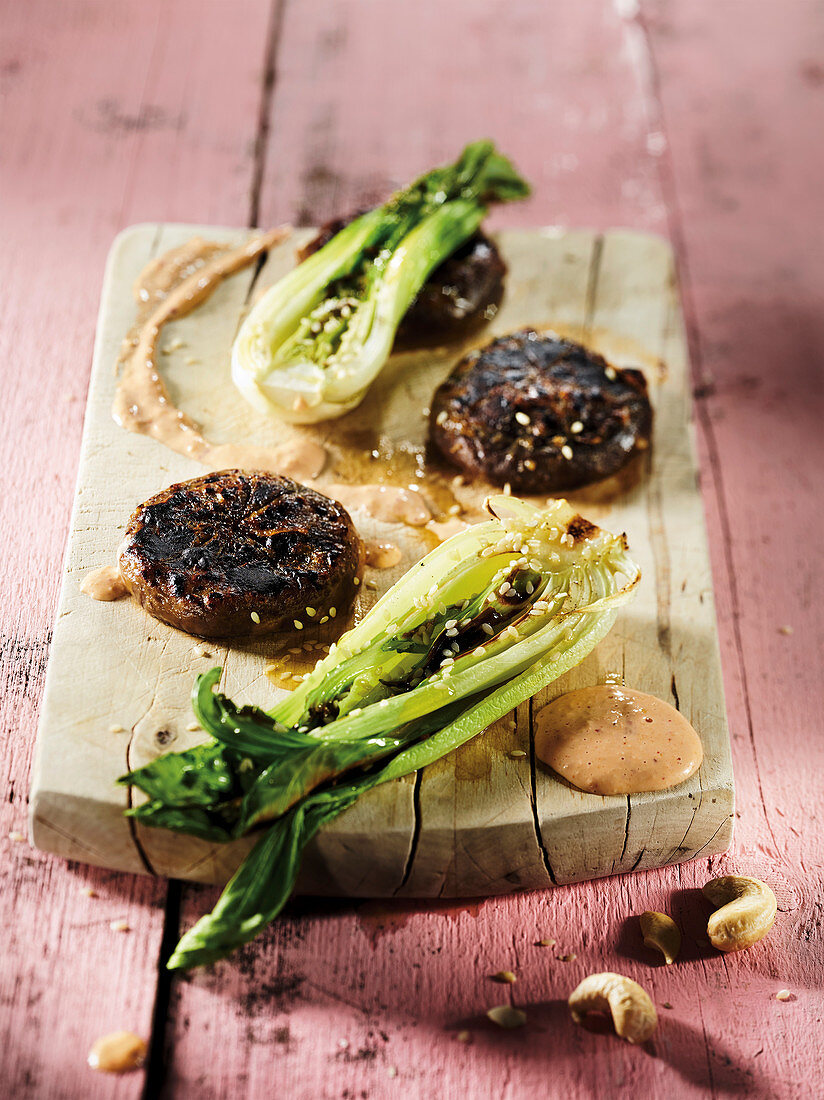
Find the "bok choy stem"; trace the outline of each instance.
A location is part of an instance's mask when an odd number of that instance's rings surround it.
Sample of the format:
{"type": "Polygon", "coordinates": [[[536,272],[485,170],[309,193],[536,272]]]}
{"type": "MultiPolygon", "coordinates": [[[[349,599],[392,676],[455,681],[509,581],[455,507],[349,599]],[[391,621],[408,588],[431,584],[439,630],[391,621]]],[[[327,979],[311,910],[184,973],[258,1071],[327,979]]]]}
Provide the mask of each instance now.
{"type": "Polygon", "coordinates": [[[257,408],[295,422],[309,423],[339,416],[357,406],[388,358],[398,325],[432,271],[478,230],[490,204],[526,197],[530,187],[489,141],[468,145],[454,164],[432,170],[382,206],[355,219],[314,254],[272,286],[250,312],[236,338],[232,354],[232,377],[243,395],[257,408]]]}

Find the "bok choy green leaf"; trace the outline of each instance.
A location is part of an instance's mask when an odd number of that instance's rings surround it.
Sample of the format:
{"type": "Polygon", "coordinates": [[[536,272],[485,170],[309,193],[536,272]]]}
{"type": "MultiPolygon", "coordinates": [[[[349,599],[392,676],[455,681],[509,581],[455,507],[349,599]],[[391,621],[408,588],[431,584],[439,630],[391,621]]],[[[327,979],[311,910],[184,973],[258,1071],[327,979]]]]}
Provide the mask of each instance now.
{"type": "Polygon", "coordinates": [[[199,678],[194,691],[194,712],[214,741],[186,752],[168,754],[121,779],[147,793],[148,801],[129,812],[142,822],[221,841],[264,829],[261,839],[226,888],[216,908],[186,933],[169,963],[171,969],[213,962],[249,940],[280,912],[296,881],[303,849],[315,833],[372,787],[414,771],[450,752],[581,661],[611,628],[619,605],[629,598],[640,575],[622,540],[591,525],[562,500],[543,509],[509,496],[496,496],[487,503],[492,518],[454,536],[418,562],[320,662],[298,688],[267,713],[254,707],[238,707],[215,690],[220,669],[199,678]]]}
{"type": "Polygon", "coordinates": [[[397,327],[431,272],[477,230],[491,203],[517,200],[529,194],[529,187],[490,141],[469,144],[454,164],[432,170],[382,206],[355,219],[318,251],[271,287],[250,312],[236,337],[232,355],[232,377],[245,398],[258,408],[295,422],[310,423],[339,416],[357,406],[389,356],[397,327]]]}

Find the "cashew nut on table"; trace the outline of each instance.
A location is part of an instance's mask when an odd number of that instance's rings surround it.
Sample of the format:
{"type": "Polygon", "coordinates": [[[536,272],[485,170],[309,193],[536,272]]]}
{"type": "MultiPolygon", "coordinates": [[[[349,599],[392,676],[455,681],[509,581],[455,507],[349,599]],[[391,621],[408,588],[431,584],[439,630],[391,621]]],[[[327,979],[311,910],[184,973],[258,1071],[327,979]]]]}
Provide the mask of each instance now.
{"type": "Polygon", "coordinates": [[[668,915],[654,911],[645,911],[640,918],[641,930],[645,946],[659,950],[663,956],[667,965],[672,964],[680,951],[681,943],[681,934],[675,923],[668,915]]]}
{"type": "Polygon", "coordinates": [[[609,972],[590,975],[582,981],[571,994],[568,1001],[574,1022],[581,1023],[589,1012],[610,1013],[617,1036],[634,1044],[644,1043],[651,1036],[657,1025],[657,1014],[650,997],[638,983],[624,976],[609,972]]]}
{"type": "Polygon", "coordinates": [[[722,952],[732,952],[747,948],[761,939],[769,932],[775,920],[777,909],[776,896],[766,883],[751,877],[731,875],[713,879],[702,888],[702,893],[716,908],[708,920],[707,931],[712,945],[722,952]]]}

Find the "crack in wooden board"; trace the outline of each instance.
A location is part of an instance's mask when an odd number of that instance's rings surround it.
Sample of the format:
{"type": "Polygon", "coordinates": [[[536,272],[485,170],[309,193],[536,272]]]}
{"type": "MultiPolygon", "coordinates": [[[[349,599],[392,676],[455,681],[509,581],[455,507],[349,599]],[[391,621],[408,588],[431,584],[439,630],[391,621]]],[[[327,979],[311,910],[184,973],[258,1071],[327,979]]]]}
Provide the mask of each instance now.
{"type": "MultiPolygon", "coordinates": [[[[720,852],[729,843],[733,793],[705,535],[689,431],[690,404],[687,363],[669,246],[659,239],[629,232],[506,231],[500,239],[511,269],[506,300],[484,338],[532,322],[587,339],[617,362],[639,364],[647,371],[656,413],[656,441],[651,461],[637,464],[633,474],[572,495],[585,515],[613,529],[625,530],[647,576],[636,601],[622,613],[613,632],[582,665],[535,698],[534,710],[557,693],[618,671],[631,684],[667,698],[677,671],[681,707],[701,731],[708,754],[699,776],[671,792],[609,800],[570,790],[534,763],[529,706],[423,772],[373,791],[317,837],[307,852],[300,887],[307,892],[361,896],[472,896],[539,887],[688,859],[698,851],[720,852]]],[[[78,594],[85,570],[112,559],[127,517],[138,502],[172,481],[195,475],[200,468],[146,438],[124,434],[110,419],[116,352],[133,314],[129,288],[143,261],[197,232],[223,241],[243,240],[245,231],[147,225],[125,232],[114,246],[102,305],[72,536],[43,710],[32,800],[35,841],[49,850],[128,871],[146,870],[121,813],[126,801],[113,782],[126,765],[126,751],[111,726],[126,728],[129,767],[196,742],[203,732],[190,730],[189,691],[195,673],[222,662],[224,688],[237,698],[267,706],[277,693],[261,673],[273,646],[265,641],[228,650],[192,639],[148,618],[128,601],[102,606],[78,594]],[[115,454],[124,473],[116,486],[108,474],[115,454]]],[[[273,426],[247,408],[231,387],[226,366],[231,339],[251,300],[292,264],[293,239],[271,253],[260,272],[249,269],[224,285],[193,315],[173,324],[162,344],[182,340],[181,350],[162,357],[172,396],[221,442],[242,435],[258,443],[272,439],[273,426]]],[[[318,427],[339,462],[345,459],[339,432],[369,429],[406,448],[424,441],[425,419],[408,413],[422,409],[457,355],[454,349],[396,356],[348,424],[318,427]]],[[[223,883],[250,846],[248,841],[223,847],[139,826],[139,846],[157,874],[223,883]]],[[[371,525],[359,516],[361,527],[403,543],[406,567],[427,548],[417,533],[371,525]]],[[[371,576],[381,590],[397,578],[389,572],[371,576]]],[[[279,436],[300,430],[278,425],[279,436]]],[[[364,591],[367,604],[381,593],[364,591]]]]}

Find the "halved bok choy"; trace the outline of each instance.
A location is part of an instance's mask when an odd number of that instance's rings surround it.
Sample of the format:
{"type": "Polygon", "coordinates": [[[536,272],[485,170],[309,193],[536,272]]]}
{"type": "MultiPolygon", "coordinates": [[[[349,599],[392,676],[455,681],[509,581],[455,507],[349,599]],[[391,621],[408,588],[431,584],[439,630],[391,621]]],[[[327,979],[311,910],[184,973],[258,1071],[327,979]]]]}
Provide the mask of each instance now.
{"type": "Polygon", "coordinates": [[[193,695],[194,711],[212,741],[185,752],[167,754],[120,780],[143,790],[149,800],[128,812],[139,821],[222,842],[259,830],[261,838],[227,886],[215,908],[184,935],[168,964],[173,969],[214,962],[253,938],[278,914],[295,885],[303,849],[316,832],[373,787],[419,769],[455,749],[580,662],[612,628],[618,606],[629,598],[640,576],[623,539],[592,526],[562,499],[542,508],[502,494],[487,501],[490,519],[454,535],[410,569],[352,630],[347,632],[300,685],[269,712],[237,705],[216,691],[219,668],[198,679],[193,695]]]}
{"type": "Polygon", "coordinates": [[[306,424],[339,416],[357,406],[388,358],[399,323],[431,272],[477,231],[489,204],[523,198],[530,188],[490,141],[469,144],[454,164],[432,170],[383,205],[356,218],[325,245],[270,288],[245,318],[232,349],[232,374],[235,383],[251,405],[290,421],[306,424]]]}

